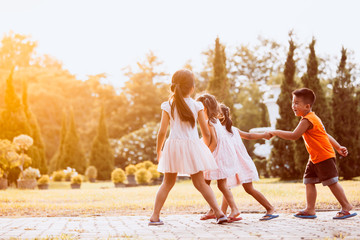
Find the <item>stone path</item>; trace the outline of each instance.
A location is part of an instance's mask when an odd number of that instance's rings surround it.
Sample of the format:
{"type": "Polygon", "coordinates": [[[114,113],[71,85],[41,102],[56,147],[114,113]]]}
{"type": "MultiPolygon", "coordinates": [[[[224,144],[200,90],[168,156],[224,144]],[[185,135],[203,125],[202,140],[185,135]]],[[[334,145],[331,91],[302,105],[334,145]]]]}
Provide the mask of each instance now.
{"type": "Polygon", "coordinates": [[[313,220],[301,219],[294,218],[291,214],[280,214],[279,218],[268,221],[258,221],[262,214],[242,214],[243,220],[237,222],[220,225],[215,224],[214,220],[200,221],[198,215],[173,215],[163,216],[164,225],[160,226],[148,226],[148,216],[91,217],[58,217],[44,218],[40,217],[28,218],[0,218],[0,239],[7,239],[11,238],[26,239],[58,237],[62,235],[64,239],[175,239],[290,239],[360,239],[360,219],[359,215],[350,219],[342,220],[333,220],[332,218],[337,212],[317,212],[318,218],[313,220]]]}

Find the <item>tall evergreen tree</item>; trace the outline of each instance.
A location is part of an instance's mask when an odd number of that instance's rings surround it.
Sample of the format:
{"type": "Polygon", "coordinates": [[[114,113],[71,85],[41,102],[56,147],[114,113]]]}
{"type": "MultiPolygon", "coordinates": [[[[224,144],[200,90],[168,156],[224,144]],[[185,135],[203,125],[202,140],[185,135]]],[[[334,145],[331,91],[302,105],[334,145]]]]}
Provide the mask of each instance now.
{"type": "Polygon", "coordinates": [[[21,134],[25,134],[31,136],[31,129],[23,107],[20,99],[16,93],[13,84],[13,69],[6,81],[5,100],[5,109],[1,112],[0,119],[0,139],[8,139],[12,142],[13,138],[21,134]]]}
{"type": "Polygon", "coordinates": [[[73,110],[71,110],[70,113],[69,126],[66,135],[63,148],[63,154],[61,154],[60,169],[64,169],[68,167],[75,168],[77,172],[81,173],[82,174],[84,173],[87,165],[84,152],[79,138],[75,124],[73,110]]]}
{"type": "MultiPolygon", "coordinates": [[[[318,77],[318,60],[316,56],[315,49],[315,45],[316,41],[314,38],[309,45],[310,53],[307,62],[307,72],[302,76],[301,81],[304,87],[308,88],[313,90],[316,96],[316,101],[312,108],[316,115],[320,117],[325,127],[327,132],[331,133],[331,124],[332,122],[330,109],[326,98],[325,93],[321,85],[320,80],[318,77]]],[[[302,138],[296,141],[295,152],[295,156],[296,168],[301,171],[304,169],[309,158],[309,154],[306,150],[304,142],[302,138]]]]}
{"type": "MultiPolygon", "coordinates": [[[[292,91],[296,89],[297,85],[295,81],[295,77],[296,67],[294,59],[294,52],[296,47],[290,35],[288,56],[285,65],[284,72],[284,76],[283,80],[281,84],[281,92],[278,98],[277,103],[279,106],[279,113],[280,117],[277,121],[276,125],[276,129],[280,129],[288,131],[292,131],[297,125],[297,120],[292,111],[292,102],[291,104],[292,96],[292,91]]],[[[279,138],[274,138],[271,142],[273,146],[270,157],[269,168],[272,175],[281,177],[283,179],[289,179],[299,177],[300,173],[298,169],[295,166],[294,153],[295,155],[295,142],[286,140],[279,138]]]]}
{"type": "Polygon", "coordinates": [[[32,167],[35,168],[39,169],[42,174],[48,173],[47,172],[47,166],[45,158],[45,148],[43,140],[41,134],[39,125],[37,120],[35,116],[30,109],[28,101],[28,86],[26,81],[23,81],[23,88],[22,101],[24,108],[25,114],[28,120],[31,130],[31,138],[32,136],[34,142],[32,146],[30,148],[28,154],[32,159],[32,167]]]}
{"type": "Polygon", "coordinates": [[[228,106],[232,109],[234,104],[232,103],[229,88],[229,80],[227,76],[228,72],[226,66],[226,61],[225,46],[220,43],[219,37],[217,37],[215,41],[215,45],[213,63],[213,73],[208,85],[207,91],[211,94],[215,96],[219,102],[222,102],[228,106]]]}
{"type": "Polygon", "coordinates": [[[50,163],[49,172],[52,173],[53,171],[60,170],[61,163],[62,157],[64,153],[64,146],[67,130],[67,124],[65,112],[63,112],[62,124],[60,134],[60,139],[59,146],[53,157],[51,158],[50,163]]]}
{"type": "Polygon", "coordinates": [[[107,128],[105,120],[104,110],[102,106],[99,122],[97,134],[93,142],[91,152],[90,161],[90,165],[95,166],[98,171],[98,179],[102,180],[106,180],[110,179],[112,171],[114,167],[114,154],[110,145],[107,128]]]}
{"type": "Polygon", "coordinates": [[[340,144],[347,147],[350,154],[346,157],[338,155],[338,164],[340,172],[340,176],[342,176],[346,179],[350,179],[356,176],[360,173],[360,160],[358,157],[357,149],[359,144],[357,140],[359,133],[359,127],[357,113],[356,115],[358,102],[356,102],[356,96],[355,89],[353,85],[352,78],[350,71],[346,66],[347,64],[347,53],[346,49],[342,48],[341,53],[341,59],[337,71],[337,75],[333,82],[333,97],[332,102],[334,125],[333,127],[334,131],[333,136],[340,144]]]}

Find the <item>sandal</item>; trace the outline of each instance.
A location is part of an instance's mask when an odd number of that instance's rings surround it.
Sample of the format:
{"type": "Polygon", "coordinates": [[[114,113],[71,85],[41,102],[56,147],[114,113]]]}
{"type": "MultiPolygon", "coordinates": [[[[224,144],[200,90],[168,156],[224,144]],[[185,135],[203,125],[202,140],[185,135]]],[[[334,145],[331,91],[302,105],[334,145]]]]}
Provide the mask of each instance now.
{"type": "Polygon", "coordinates": [[[344,219],[356,216],[358,214],[356,213],[352,213],[351,215],[349,211],[342,210],[338,212],[335,217],[332,218],[335,219],[344,219]]]}
{"type": "Polygon", "coordinates": [[[217,219],[216,218],[216,216],[214,215],[207,215],[205,214],[201,216],[200,220],[217,219]]]}
{"type": "Polygon", "coordinates": [[[318,217],[315,215],[310,214],[305,211],[301,211],[297,213],[294,215],[294,217],[308,219],[313,219],[318,217]]]}

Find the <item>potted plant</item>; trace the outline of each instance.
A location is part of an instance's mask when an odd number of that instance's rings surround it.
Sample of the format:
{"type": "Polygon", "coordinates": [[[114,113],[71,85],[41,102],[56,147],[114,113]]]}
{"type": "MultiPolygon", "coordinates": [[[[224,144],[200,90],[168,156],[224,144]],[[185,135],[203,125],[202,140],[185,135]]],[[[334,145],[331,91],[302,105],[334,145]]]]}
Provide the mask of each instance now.
{"type": "Polygon", "coordinates": [[[60,182],[64,180],[65,178],[65,174],[63,170],[58,170],[60,171],[54,171],[52,174],[52,180],[55,182],[60,182]]]}
{"type": "Polygon", "coordinates": [[[97,175],[97,171],[96,167],[92,166],[89,166],[86,170],[85,174],[91,183],[94,183],[96,181],[97,175]]]}
{"type": "Polygon", "coordinates": [[[135,177],[134,175],[137,170],[137,168],[133,165],[132,164],[128,165],[125,169],[125,170],[127,178],[128,186],[135,186],[136,184],[135,177]]]}
{"type": "Polygon", "coordinates": [[[72,177],[71,180],[71,188],[74,189],[80,189],[82,181],[82,176],[80,175],[76,175],[72,177]]]}
{"type": "Polygon", "coordinates": [[[143,164],[146,169],[148,169],[154,166],[154,165],[151,161],[147,160],[148,161],[144,161],[143,164]]]}
{"type": "Polygon", "coordinates": [[[111,179],[114,184],[116,188],[124,186],[124,182],[126,178],[125,172],[121,168],[117,168],[113,170],[111,174],[111,179]]]}
{"type": "Polygon", "coordinates": [[[137,170],[135,174],[135,178],[137,183],[143,185],[148,185],[151,179],[152,175],[147,169],[141,168],[143,169],[137,170]]]}
{"type": "Polygon", "coordinates": [[[31,167],[29,167],[22,172],[20,176],[20,179],[17,180],[17,185],[19,189],[35,189],[37,185],[37,183],[36,178],[40,177],[40,173],[39,170],[31,167]]]}
{"type": "Polygon", "coordinates": [[[71,181],[72,177],[77,175],[77,173],[76,169],[69,167],[67,167],[67,168],[63,170],[63,171],[65,175],[65,181],[71,181]]]}
{"type": "Polygon", "coordinates": [[[48,189],[49,185],[49,183],[50,179],[48,175],[43,175],[38,179],[37,184],[38,182],[38,189],[48,189]]]}
{"type": "Polygon", "coordinates": [[[22,170],[23,165],[27,166],[31,164],[31,160],[25,153],[19,154],[18,155],[17,151],[20,150],[20,146],[17,144],[8,140],[4,139],[5,140],[0,140],[0,189],[6,189],[8,185],[8,181],[7,178],[10,171],[11,170],[18,167],[22,170]]]}

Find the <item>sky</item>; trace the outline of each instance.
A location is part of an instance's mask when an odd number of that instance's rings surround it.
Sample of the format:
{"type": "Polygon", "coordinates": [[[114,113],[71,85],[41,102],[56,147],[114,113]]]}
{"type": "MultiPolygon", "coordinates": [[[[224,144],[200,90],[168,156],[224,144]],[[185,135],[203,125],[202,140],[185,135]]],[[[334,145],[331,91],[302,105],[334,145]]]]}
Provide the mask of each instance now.
{"type": "Polygon", "coordinates": [[[167,0],[11,0],[0,0],[0,37],[12,31],[16,33],[30,35],[31,39],[38,42],[37,53],[50,55],[61,61],[65,68],[80,79],[86,80],[88,75],[107,73],[107,82],[120,87],[127,79],[123,69],[128,66],[136,67],[136,62],[143,60],[148,52],[152,51],[164,62],[163,69],[170,74],[183,67],[190,59],[195,71],[202,68],[205,58],[201,53],[214,45],[215,38],[219,36],[222,43],[229,47],[255,43],[259,34],[287,45],[289,30],[293,29],[300,42],[309,43],[314,35],[317,40],[316,50],[318,54],[340,55],[341,46],[355,51],[356,62],[360,63],[360,33],[358,25],[360,21],[360,1],[354,0],[253,0],[249,1],[235,0],[183,0],[179,1],[167,0]]]}

